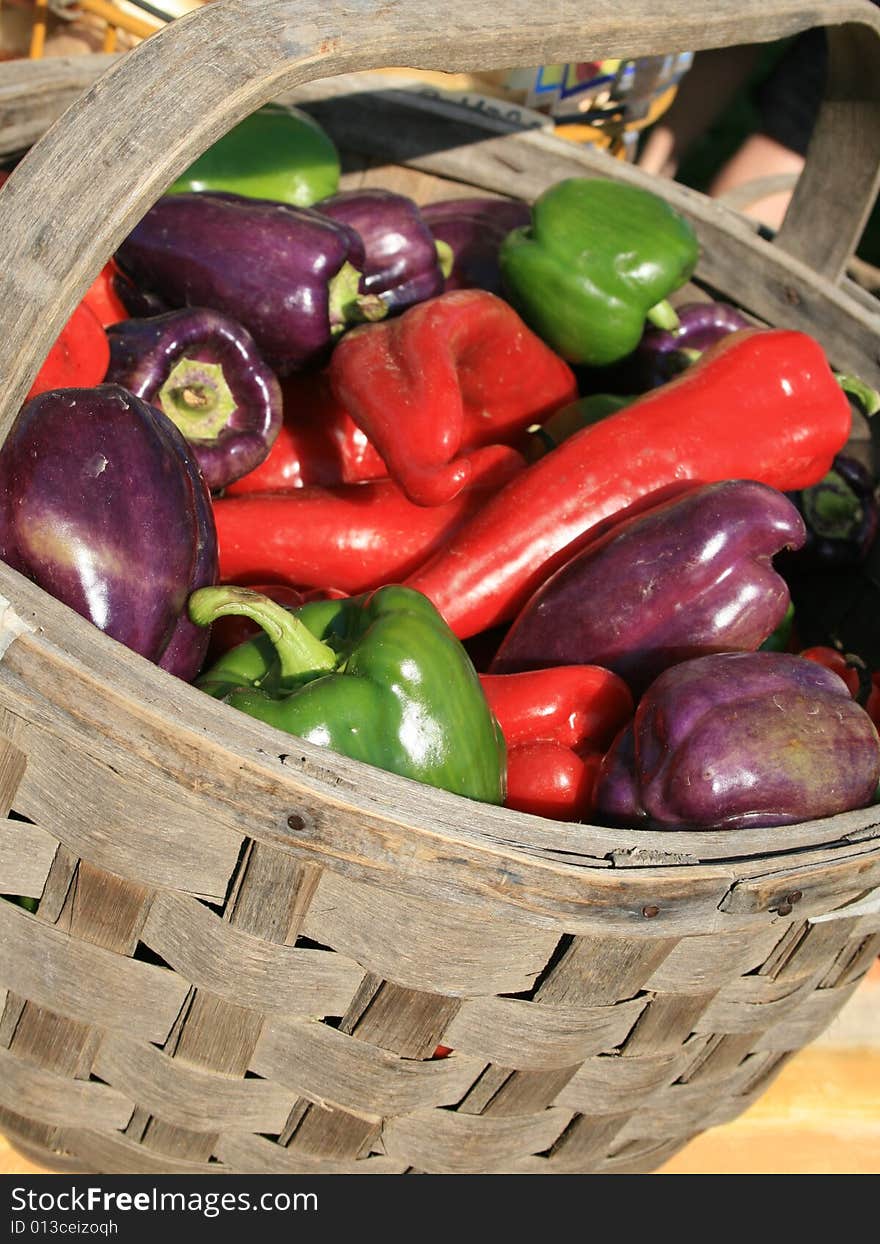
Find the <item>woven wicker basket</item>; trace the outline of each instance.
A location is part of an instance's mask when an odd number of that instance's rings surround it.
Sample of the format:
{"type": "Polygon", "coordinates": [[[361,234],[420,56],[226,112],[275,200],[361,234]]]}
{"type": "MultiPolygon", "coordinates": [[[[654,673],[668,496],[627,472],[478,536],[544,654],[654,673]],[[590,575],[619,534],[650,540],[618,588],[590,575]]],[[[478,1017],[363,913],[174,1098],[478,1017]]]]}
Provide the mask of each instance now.
{"type": "MultiPolygon", "coordinates": [[[[100,1172],[578,1172],[652,1170],[701,1130],[736,1116],[845,1003],[880,948],[880,810],[872,809],[777,831],[667,834],[566,825],[477,804],[356,764],[267,728],[173,680],[0,564],[0,799],[23,818],[0,821],[0,892],[40,897],[38,915],[0,901],[0,1129],[38,1161],[100,1172]],[[455,1052],[434,1060],[438,1042],[455,1052]]],[[[714,0],[629,0],[624,27],[612,7],[562,0],[539,22],[527,0],[494,5],[452,0],[440,35],[425,0],[396,4],[221,0],[137,48],[102,76],[37,145],[0,197],[0,428],[4,435],[46,348],[105,258],[172,178],[210,142],[258,104],[294,87],[350,155],[348,181],[398,186],[421,198],[450,196],[450,182],[529,197],[565,174],[608,175],[658,188],[631,168],[537,132],[524,132],[343,73],[384,64],[465,70],[774,40],[820,21],[832,27],[830,89],[796,199],[774,245],[730,211],[671,184],[662,192],[694,221],[704,250],[699,277],[764,320],[813,331],[837,365],[878,382],[878,304],[842,276],[876,189],[880,151],[880,22],[868,0],[740,0],[734,16],[714,0]]],[[[48,112],[63,93],[63,66],[10,67],[4,114],[21,135],[28,107],[48,112]],[[10,100],[30,71],[45,89],[10,100]]]]}

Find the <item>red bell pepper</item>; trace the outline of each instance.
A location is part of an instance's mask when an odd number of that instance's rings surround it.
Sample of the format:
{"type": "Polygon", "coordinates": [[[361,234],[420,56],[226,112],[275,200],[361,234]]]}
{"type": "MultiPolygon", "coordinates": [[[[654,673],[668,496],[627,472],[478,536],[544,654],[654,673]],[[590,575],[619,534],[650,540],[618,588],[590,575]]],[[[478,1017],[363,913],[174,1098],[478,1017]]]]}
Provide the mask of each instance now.
{"type": "Polygon", "coordinates": [[[532,332],[506,302],[483,290],[457,290],[413,306],[397,318],[351,330],[336,346],[328,369],[334,393],[383,458],[390,474],[412,501],[429,506],[447,503],[466,485],[477,466],[482,447],[510,441],[576,396],[576,383],[571,368],[532,332]]]}
{"type": "Polygon", "coordinates": [[[443,506],[425,507],[412,503],[391,479],[325,488],[315,486],[295,489],[285,494],[264,493],[215,499],[214,512],[218,535],[221,579],[241,584],[279,580],[304,588],[332,587],[353,594],[402,580],[432,554],[504,484],[525,467],[523,456],[510,446],[488,447],[468,489],[443,506]]]}
{"type": "Polygon", "coordinates": [[[267,458],[255,469],[226,487],[225,495],[229,496],[263,492],[283,492],[312,485],[327,486],[355,483],[387,477],[388,471],[378,452],[333,394],[326,372],[297,372],[281,379],[283,423],[267,458]]]}
{"type": "Polygon", "coordinates": [[[129,314],[118,293],[118,282],[122,277],[113,259],[106,263],[85,295],[83,300],[95,314],[103,328],[129,318],[129,314]]]}
{"type": "Polygon", "coordinates": [[[480,676],[485,695],[500,725],[508,747],[508,774],[506,807],[562,820],[584,820],[592,813],[594,785],[603,756],[619,730],[635,712],[632,694],[624,681],[612,672],[595,665],[574,665],[510,674],[484,674],[480,676]]]}
{"type": "Polygon", "coordinates": [[[78,305],[50,350],[28,393],[29,398],[56,388],[88,388],[100,384],[106,376],[110,355],[107,336],[97,316],[84,301],[78,305]]]}
{"type": "Polygon", "coordinates": [[[783,491],[806,487],[820,480],[851,433],[851,408],[817,340],[793,330],[753,330],[733,333],[705,352],[701,359],[679,377],[598,422],[580,430],[511,481],[407,581],[428,596],[461,639],[512,618],[536,588],[606,523],[671,496],[687,484],[740,478],[761,481],[783,491]]]}

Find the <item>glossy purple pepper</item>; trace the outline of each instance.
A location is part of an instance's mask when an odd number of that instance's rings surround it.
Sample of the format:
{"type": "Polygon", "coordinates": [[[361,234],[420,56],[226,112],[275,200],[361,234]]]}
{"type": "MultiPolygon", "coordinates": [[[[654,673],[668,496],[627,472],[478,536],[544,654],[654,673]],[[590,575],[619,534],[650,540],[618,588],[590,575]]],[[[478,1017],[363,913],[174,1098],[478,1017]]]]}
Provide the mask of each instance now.
{"type": "Polygon", "coordinates": [[[186,680],[195,676],[204,657],[206,636],[191,634],[186,612],[188,594],[197,587],[217,582],[217,543],[209,493],[184,439],[165,415],[117,385],[105,384],[93,388],[49,390],[24,405],[0,453],[0,558],[115,639],[186,680]]]}
{"type": "Polygon", "coordinates": [[[384,317],[386,309],[379,299],[362,291],[363,246],[355,230],[313,210],[219,191],[162,196],[149,210],[120,246],[115,256],[120,267],[139,287],[163,299],[170,307],[199,306],[219,310],[246,327],[267,363],[280,375],[324,361],[336,336],[353,322],[384,317]]]}
{"type": "Polygon", "coordinates": [[[679,328],[671,331],[649,326],[645,331],[638,346],[626,362],[626,366],[636,379],[639,391],[645,391],[665,383],[684,370],[705,350],[729,333],[755,325],[731,305],[720,301],[686,303],[675,309],[679,319],[679,328]]]}
{"type": "Polygon", "coordinates": [[[619,523],[577,553],[539,588],[521,611],[502,642],[492,666],[493,673],[584,663],[601,665],[622,676],[637,693],[669,665],[711,652],[757,649],[783,619],[790,600],[787,584],[774,570],[771,558],[783,548],[801,546],[805,537],[803,519],[784,493],[749,479],[694,486],[674,498],[619,523]]]}
{"type": "Polygon", "coordinates": [[[856,566],[865,559],[877,535],[880,512],[876,497],[876,484],[871,472],[858,460],[843,453],[834,458],[831,470],[816,484],[809,488],[788,494],[804,518],[808,536],[802,548],[785,556],[780,562],[782,572],[811,569],[833,570],[856,566]]]}
{"type": "Polygon", "coordinates": [[[267,456],[277,436],[282,421],[282,401],[279,381],[260,355],[249,332],[230,317],[207,308],[185,308],[145,319],[127,319],[107,329],[111,357],[106,380],[120,385],[163,411],[185,435],[210,490],[219,490],[257,467],[267,456]]]}
{"type": "Polygon", "coordinates": [[[842,679],[834,672],[804,658],[784,653],[717,653],[685,662],[666,670],[643,695],[632,723],[625,727],[603,760],[596,788],[596,817],[600,822],[661,829],[769,827],[815,819],[869,805],[880,780],[880,741],[870,717],[852,698],[842,679]]]}
{"type": "Polygon", "coordinates": [[[365,293],[378,296],[391,312],[399,312],[409,306],[440,294],[444,288],[444,274],[436,243],[415,202],[406,196],[379,188],[366,188],[360,190],[339,192],[314,204],[314,210],[355,230],[364,245],[363,284],[365,293]]]}
{"type": "Polygon", "coordinates": [[[465,288],[482,288],[501,296],[503,291],[498,259],[500,243],[511,229],[523,227],[531,223],[531,212],[527,203],[509,199],[482,197],[438,201],[421,208],[422,217],[437,240],[446,244],[452,252],[452,267],[446,277],[445,290],[465,288]]]}

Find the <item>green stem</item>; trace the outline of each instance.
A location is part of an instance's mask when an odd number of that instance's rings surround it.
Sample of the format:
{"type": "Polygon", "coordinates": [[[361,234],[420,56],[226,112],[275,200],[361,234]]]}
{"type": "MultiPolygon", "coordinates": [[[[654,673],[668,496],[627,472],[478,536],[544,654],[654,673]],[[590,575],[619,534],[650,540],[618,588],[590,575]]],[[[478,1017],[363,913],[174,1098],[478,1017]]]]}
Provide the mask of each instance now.
{"type": "Polygon", "coordinates": [[[383,319],[387,314],[387,306],[378,295],[358,293],[362,274],[347,260],[328,284],[328,313],[332,333],[337,336],[350,324],[358,322],[373,322],[383,319]]]}
{"type": "Polygon", "coordinates": [[[454,264],[454,253],[452,247],[447,243],[440,239],[435,239],[435,245],[440,269],[444,278],[448,278],[452,271],[454,264]]]}
{"type": "Polygon", "coordinates": [[[869,418],[876,414],[880,411],[880,393],[858,377],[842,373],[835,373],[835,377],[842,390],[857,401],[864,415],[869,418]]]}
{"type": "Polygon", "coordinates": [[[680,327],[680,320],[675,310],[668,300],[664,299],[652,306],[646,315],[646,319],[658,329],[673,332],[680,327]]]}
{"type": "Polygon", "coordinates": [[[338,657],[332,649],[314,636],[303,623],[286,608],[259,593],[247,588],[235,586],[219,586],[199,589],[190,595],[188,607],[190,619],[197,625],[206,626],[224,616],[245,616],[257,623],[268,636],[277,652],[282,680],[295,679],[334,671],[338,664],[338,657]]]}

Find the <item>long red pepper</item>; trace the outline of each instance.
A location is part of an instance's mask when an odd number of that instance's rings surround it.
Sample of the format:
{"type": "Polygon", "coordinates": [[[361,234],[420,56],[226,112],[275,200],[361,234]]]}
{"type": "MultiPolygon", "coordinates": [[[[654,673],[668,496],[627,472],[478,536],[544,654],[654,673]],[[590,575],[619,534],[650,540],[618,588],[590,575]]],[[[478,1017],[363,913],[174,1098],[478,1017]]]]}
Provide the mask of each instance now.
{"type": "Polygon", "coordinates": [[[512,618],[536,587],[583,544],[604,521],[664,498],[686,483],[742,478],[758,480],[784,491],[806,487],[822,479],[851,431],[851,409],[817,340],[799,331],[745,330],[726,337],[679,377],[597,423],[580,430],[498,492],[448,543],[406,581],[429,597],[461,639],[512,618]]]}
{"type": "Polygon", "coordinates": [[[352,594],[402,580],[449,539],[456,529],[486,503],[489,497],[524,467],[524,459],[514,448],[496,445],[486,450],[470,487],[445,505],[427,508],[412,503],[391,479],[328,488],[308,487],[281,494],[265,493],[216,499],[213,505],[218,537],[221,579],[242,584],[280,580],[300,588],[333,588],[352,594]]]}
{"type": "Polygon", "coordinates": [[[508,303],[483,290],[456,290],[416,305],[394,319],[353,329],[339,341],[330,360],[329,373],[335,395],[380,453],[390,473],[412,500],[424,505],[444,504],[468,484],[472,472],[479,469],[482,447],[511,440],[578,395],[571,368],[531,331],[508,303]]]}
{"type": "Polygon", "coordinates": [[[582,820],[591,815],[596,777],[605,751],[635,710],[632,695],[625,682],[615,674],[597,665],[558,666],[516,674],[480,674],[482,688],[503,732],[509,750],[506,807],[563,820],[582,820]]]}

